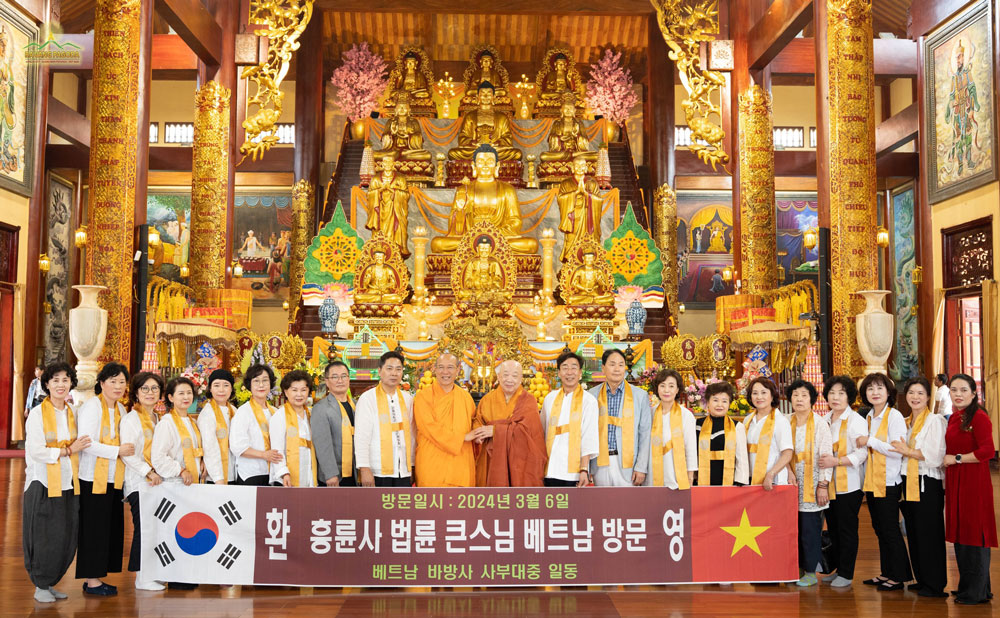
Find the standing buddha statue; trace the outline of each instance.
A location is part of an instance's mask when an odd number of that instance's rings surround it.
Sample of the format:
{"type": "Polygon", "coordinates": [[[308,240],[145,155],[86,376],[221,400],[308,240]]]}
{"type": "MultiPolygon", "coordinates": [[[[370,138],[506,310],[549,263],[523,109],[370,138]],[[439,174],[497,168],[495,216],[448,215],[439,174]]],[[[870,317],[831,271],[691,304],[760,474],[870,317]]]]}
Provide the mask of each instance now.
{"type": "Polygon", "coordinates": [[[381,156],[380,163],[381,172],[372,179],[367,195],[367,211],[368,219],[365,227],[375,233],[381,232],[386,238],[396,246],[404,258],[409,256],[407,233],[407,220],[409,193],[406,179],[394,169],[396,153],[390,150],[381,156]]]}

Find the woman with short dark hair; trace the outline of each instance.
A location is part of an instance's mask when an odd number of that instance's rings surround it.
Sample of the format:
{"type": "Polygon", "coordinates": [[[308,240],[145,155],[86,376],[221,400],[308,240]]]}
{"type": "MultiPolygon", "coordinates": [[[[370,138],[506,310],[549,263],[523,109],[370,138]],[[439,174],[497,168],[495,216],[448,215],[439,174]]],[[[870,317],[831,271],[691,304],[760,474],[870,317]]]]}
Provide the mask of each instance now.
{"type": "Polygon", "coordinates": [[[206,483],[225,485],[235,480],[235,458],[230,452],[230,436],[232,419],[236,411],[230,402],[234,393],[234,377],[227,369],[216,369],[209,375],[208,386],[209,399],[198,416],[197,421],[201,433],[205,441],[203,459],[207,475],[206,483]]]}
{"type": "Polygon", "coordinates": [[[776,485],[788,484],[788,465],[791,461],[793,452],[793,444],[789,420],[777,410],[780,396],[774,382],[769,378],[761,376],[748,383],[746,392],[754,411],[743,420],[749,451],[749,464],[751,472],[750,485],[762,485],[768,492],[776,485]]]}
{"type": "Polygon", "coordinates": [[[707,413],[698,425],[698,486],[740,486],[747,485],[749,481],[749,467],[747,453],[747,443],[744,425],[731,419],[728,414],[729,408],[735,396],[735,391],[730,383],[722,381],[710,384],[706,387],[704,397],[707,413]]]}
{"type": "Polygon", "coordinates": [[[315,451],[312,440],[310,417],[310,409],[307,404],[312,388],[312,377],[304,371],[294,370],[285,375],[281,381],[281,388],[286,401],[282,409],[271,416],[269,423],[270,435],[276,448],[282,453],[283,457],[279,463],[271,466],[270,480],[272,485],[288,487],[317,487],[316,475],[317,469],[315,451]]]}
{"type": "Polygon", "coordinates": [[[684,383],[679,373],[672,369],[663,369],[656,374],[651,385],[651,393],[657,397],[657,405],[652,411],[651,438],[651,473],[646,476],[644,486],[663,486],[673,489],[690,489],[698,468],[697,424],[693,413],[677,400],[684,383]]]}
{"type": "Polygon", "coordinates": [[[280,462],[282,458],[281,452],[271,446],[269,420],[275,411],[268,402],[272,390],[277,383],[273,370],[266,365],[256,364],[249,367],[243,377],[243,387],[251,393],[250,399],[238,408],[230,424],[230,451],[235,460],[235,484],[261,486],[269,485],[269,466],[280,462]]]}

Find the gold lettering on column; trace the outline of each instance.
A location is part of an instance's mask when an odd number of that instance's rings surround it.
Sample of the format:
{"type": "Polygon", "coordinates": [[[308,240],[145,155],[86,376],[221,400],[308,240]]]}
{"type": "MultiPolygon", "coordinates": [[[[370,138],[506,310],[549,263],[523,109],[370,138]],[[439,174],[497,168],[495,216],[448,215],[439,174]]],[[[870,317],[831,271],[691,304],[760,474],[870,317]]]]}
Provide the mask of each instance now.
{"type": "Polygon", "coordinates": [[[760,86],[755,84],[738,97],[739,120],[740,212],[741,234],[740,238],[741,274],[744,289],[749,293],[758,294],[776,288],[776,265],[777,267],[774,161],[771,96],[760,86]]]}

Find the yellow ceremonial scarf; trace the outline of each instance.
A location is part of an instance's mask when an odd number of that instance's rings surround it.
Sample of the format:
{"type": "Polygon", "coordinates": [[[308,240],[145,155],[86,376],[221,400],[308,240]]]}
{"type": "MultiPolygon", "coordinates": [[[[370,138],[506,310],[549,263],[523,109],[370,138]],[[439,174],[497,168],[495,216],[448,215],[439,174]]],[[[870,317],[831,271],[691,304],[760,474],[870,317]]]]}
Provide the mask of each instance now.
{"type": "MultiPolygon", "coordinates": [[[[919,469],[919,461],[914,458],[907,458],[906,484],[905,497],[906,501],[920,501],[919,469]]],[[[907,420],[907,425],[912,427],[908,444],[911,449],[914,448],[915,441],[931,412],[929,408],[925,408],[914,420],[913,413],[907,420]]]]}
{"type": "Polygon", "coordinates": [[[849,422],[849,414],[854,414],[851,409],[847,407],[841,415],[841,423],[838,440],[833,443],[833,455],[838,458],[838,464],[835,469],[833,480],[829,487],[829,496],[831,500],[835,500],[839,487],[842,491],[846,491],[848,484],[847,470],[845,466],[839,466],[839,457],[847,455],[848,450],[847,441],[847,429],[849,422]]]}
{"type": "MultiPolygon", "coordinates": [[[[60,449],[69,447],[77,437],[77,432],[74,412],[68,403],[64,403],[67,413],[67,421],[70,440],[57,441],[57,434],[58,430],[54,406],[47,396],[41,404],[42,419],[44,435],[46,442],[46,447],[60,449]]],[[[57,458],[57,462],[46,465],[48,489],[48,497],[53,498],[62,496],[61,481],[61,466],[57,458]]],[[[79,466],[79,455],[75,453],[70,455],[73,479],[74,495],[79,495],[80,489],[78,474],[79,466]]]]}
{"type": "MultiPolygon", "coordinates": [[[[117,401],[114,406],[114,425],[115,437],[109,438],[112,429],[111,422],[111,415],[106,402],[102,395],[98,395],[102,408],[99,443],[115,446],[120,446],[120,412],[117,401]]],[[[107,479],[110,462],[105,458],[98,457],[95,464],[94,479],[91,493],[99,495],[107,493],[107,479]]],[[[124,481],[124,463],[120,457],[116,459],[114,482],[114,489],[121,489],[124,481]]]]}
{"type": "MultiPolygon", "coordinates": [[[[404,434],[404,441],[406,464],[405,472],[408,477],[411,473],[412,463],[410,454],[411,446],[411,435],[410,424],[406,418],[406,413],[400,405],[401,422],[392,423],[387,396],[380,384],[376,386],[376,396],[380,427],[380,451],[382,475],[392,475],[394,471],[392,432],[401,430],[404,434]]],[[[401,405],[403,400],[402,396],[397,388],[397,394],[401,405]]]]}
{"type": "Polygon", "coordinates": [[[151,466],[151,449],[154,426],[153,415],[151,411],[147,411],[144,406],[138,404],[134,409],[137,413],[141,426],[143,434],[143,457],[145,462],[151,466]]]}
{"type": "MultiPolygon", "coordinates": [[[[748,444],[748,453],[752,454],[756,454],[751,481],[752,485],[761,485],[768,470],[767,465],[770,451],[775,420],[776,409],[773,408],[766,419],[759,435],[757,443],[753,444],[748,444]]],[[[750,424],[756,417],[756,412],[744,419],[744,425],[749,437],[749,433],[750,424]]]]}
{"type": "MultiPolygon", "coordinates": [[[[216,425],[216,438],[220,448],[223,477],[215,480],[215,483],[224,485],[228,483],[229,463],[229,434],[227,420],[223,415],[221,408],[213,397],[210,401],[215,417],[216,425]]],[[[234,413],[232,406],[227,402],[228,419],[231,420],[234,413]]]]}
{"type": "MultiPolygon", "coordinates": [[[[312,474],[315,475],[317,467],[315,451],[312,440],[301,438],[299,431],[299,417],[289,403],[285,403],[284,408],[286,427],[286,459],[293,487],[299,487],[301,477],[300,456],[300,447],[309,448],[312,474]]],[[[307,420],[310,415],[310,409],[306,406],[305,411],[307,420]]],[[[312,487],[311,483],[306,487],[312,487]]]]}
{"type": "MultiPolygon", "coordinates": [[[[549,415],[546,434],[546,442],[547,452],[551,455],[553,442],[556,436],[569,432],[569,437],[567,467],[567,473],[577,473],[581,471],[581,431],[583,392],[582,386],[578,384],[572,395],[570,418],[568,425],[556,426],[561,415],[565,391],[560,389],[553,402],[549,415]]],[[[607,447],[605,442],[605,453],[607,447]]]]}
{"type": "MultiPolygon", "coordinates": [[[[868,458],[864,483],[863,491],[873,493],[875,498],[884,498],[886,494],[886,457],[869,447],[868,458]]],[[[876,433],[876,438],[884,442],[888,435],[888,421],[891,409],[887,404],[883,411],[883,416],[876,433]]],[[[869,435],[871,432],[871,424],[874,413],[873,409],[867,419],[869,435]]]]}
{"type": "Polygon", "coordinates": [[[652,430],[652,451],[653,485],[659,487],[664,486],[664,471],[662,457],[671,451],[675,478],[679,489],[689,489],[690,485],[687,472],[686,455],[683,440],[683,419],[681,405],[675,399],[669,412],[663,412],[662,403],[658,403],[657,408],[653,411],[652,430]],[[663,444],[662,432],[664,416],[669,416],[669,424],[671,435],[669,444],[663,444]]]}
{"type": "Polygon", "coordinates": [[[183,451],[183,456],[185,469],[192,475],[193,483],[200,483],[200,471],[196,459],[203,456],[202,439],[200,432],[196,423],[191,420],[191,425],[195,436],[195,440],[192,439],[192,435],[188,432],[187,428],[176,409],[171,409],[170,413],[181,440],[181,444],[183,451]]]}
{"type": "MultiPolygon", "coordinates": [[[[254,415],[263,436],[265,446],[263,450],[267,451],[271,449],[268,419],[264,417],[263,409],[251,398],[249,401],[254,415]]],[[[268,409],[273,415],[273,411],[268,404],[268,409]]]]}
{"type": "Polygon", "coordinates": [[[711,451],[712,416],[705,416],[699,438],[699,463],[698,486],[711,486],[711,478],[710,461],[723,459],[723,486],[734,486],[735,468],[735,424],[727,414],[724,421],[725,446],[723,451],[711,451]]]}
{"type": "MultiPolygon", "coordinates": [[[[341,428],[342,442],[341,465],[341,479],[349,476],[353,477],[353,447],[354,427],[351,423],[346,409],[342,402],[337,401],[341,412],[341,428]]],[[[348,392],[348,400],[354,409],[354,402],[348,392]]]]}
{"type": "Polygon", "coordinates": [[[620,460],[622,468],[631,468],[634,464],[634,444],[635,440],[634,417],[634,405],[632,391],[627,383],[621,384],[624,391],[623,401],[619,416],[615,417],[610,416],[607,407],[607,387],[606,383],[601,386],[598,396],[599,408],[599,430],[600,442],[597,466],[609,466],[608,432],[611,431],[608,424],[620,427],[622,438],[620,448],[620,460]]]}
{"type": "MultiPolygon", "coordinates": [[[[803,485],[803,503],[815,503],[815,485],[813,481],[814,465],[814,451],[815,429],[814,416],[811,410],[806,423],[806,434],[803,452],[793,451],[793,464],[804,462],[803,478],[799,480],[803,485]]],[[[798,423],[797,415],[792,414],[791,427],[794,445],[796,438],[796,434],[798,423]]]]}

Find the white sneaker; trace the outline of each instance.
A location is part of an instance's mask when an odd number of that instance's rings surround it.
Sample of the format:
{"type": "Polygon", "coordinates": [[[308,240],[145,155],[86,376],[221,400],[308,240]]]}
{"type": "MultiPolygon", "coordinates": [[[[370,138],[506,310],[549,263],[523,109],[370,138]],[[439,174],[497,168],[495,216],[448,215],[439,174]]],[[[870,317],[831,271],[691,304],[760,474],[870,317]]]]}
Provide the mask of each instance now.
{"type": "Polygon", "coordinates": [[[840,588],[846,588],[852,586],[852,580],[837,576],[831,583],[831,587],[840,588]]]}
{"type": "Polygon", "coordinates": [[[57,590],[53,587],[49,587],[48,591],[58,600],[64,600],[68,598],[68,595],[57,590]]]}
{"type": "Polygon", "coordinates": [[[154,580],[141,580],[137,578],[135,585],[136,590],[155,591],[162,591],[166,589],[165,585],[154,580]]]}
{"type": "Polygon", "coordinates": [[[840,576],[836,573],[830,573],[822,576],[820,579],[822,582],[829,583],[835,580],[835,579],[840,576]]]}
{"type": "Polygon", "coordinates": [[[56,601],[55,597],[49,590],[36,587],[34,595],[35,600],[41,603],[53,603],[56,601]]]}

